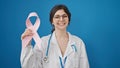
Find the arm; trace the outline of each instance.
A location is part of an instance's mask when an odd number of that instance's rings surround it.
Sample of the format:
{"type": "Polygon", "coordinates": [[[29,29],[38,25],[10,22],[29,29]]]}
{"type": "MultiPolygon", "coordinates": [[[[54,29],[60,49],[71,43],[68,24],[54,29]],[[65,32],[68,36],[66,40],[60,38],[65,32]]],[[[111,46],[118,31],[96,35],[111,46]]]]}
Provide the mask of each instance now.
{"type": "Polygon", "coordinates": [[[86,51],[84,43],[82,41],[81,45],[80,58],[80,68],[89,68],[89,64],[86,51]]]}
{"type": "Polygon", "coordinates": [[[20,57],[21,63],[21,67],[24,68],[42,68],[42,51],[38,49],[38,47],[36,44],[34,48],[33,49],[32,45],[28,45],[24,48],[22,48],[21,55],[21,59],[20,57]]]}
{"type": "MultiPolygon", "coordinates": [[[[42,61],[41,62],[42,58],[42,54],[43,52],[42,53],[43,49],[42,46],[40,45],[42,44],[38,44],[42,47],[40,49],[39,49],[38,45],[35,45],[34,49],[31,44],[31,39],[28,44],[22,45],[21,57],[20,58],[22,68],[42,68],[42,63],[41,65],[42,61]],[[26,45],[27,45],[27,46],[26,47],[26,45]]],[[[23,34],[22,33],[21,40],[22,40],[28,37],[33,35],[33,33],[31,29],[26,29],[23,34]]]]}

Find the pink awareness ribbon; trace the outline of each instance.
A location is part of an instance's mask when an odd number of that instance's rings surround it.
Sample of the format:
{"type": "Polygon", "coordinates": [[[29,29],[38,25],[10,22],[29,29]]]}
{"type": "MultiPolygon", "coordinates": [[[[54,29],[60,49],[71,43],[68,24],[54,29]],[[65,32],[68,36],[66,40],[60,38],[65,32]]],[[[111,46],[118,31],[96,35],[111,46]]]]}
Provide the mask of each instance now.
{"type": "Polygon", "coordinates": [[[33,34],[33,36],[29,36],[24,38],[22,41],[22,48],[25,48],[28,44],[32,38],[33,38],[35,42],[35,46],[36,44],[40,49],[41,41],[41,40],[37,32],[38,29],[40,25],[40,20],[36,12],[31,12],[27,18],[26,21],[26,26],[27,28],[32,30],[33,34]],[[33,16],[36,16],[37,17],[34,25],[31,23],[30,18],[31,17],[33,16]]]}

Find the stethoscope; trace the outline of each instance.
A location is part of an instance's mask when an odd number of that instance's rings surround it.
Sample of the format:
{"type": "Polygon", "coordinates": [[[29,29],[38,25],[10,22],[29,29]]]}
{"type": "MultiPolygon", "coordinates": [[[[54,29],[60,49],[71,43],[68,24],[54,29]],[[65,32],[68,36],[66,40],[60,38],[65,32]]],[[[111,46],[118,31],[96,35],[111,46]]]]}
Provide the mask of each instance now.
{"type": "Polygon", "coordinates": [[[45,63],[48,63],[48,54],[50,46],[50,43],[52,36],[53,33],[52,33],[48,41],[47,50],[46,49],[46,54],[43,60],[44,60],[45,63]]]}
{"type": "MultiPolygon", "coordinates": [[[[53,35],[53,32],[50,36],[50,37],[48,41],[47,49],[46,50],[46,54],[44,58],[43,59],[44,62],[47,63],[49,62],[48,58],[48,54],[50,47],[50,42],[53,35]]],[[[66,62],[67,56],[64,58],[64,62],[62,62],[62,59],[59,55],[59,57],[61,68],[64,68],[64,65],[66,62]],[[64,63],[64,64],[63,64],[63,63],[64,63]]],[[[75,53],[76,51],[77,53],[77,49],[74,43],[72,46],[71,44],[71,46],[75,53]]]]}

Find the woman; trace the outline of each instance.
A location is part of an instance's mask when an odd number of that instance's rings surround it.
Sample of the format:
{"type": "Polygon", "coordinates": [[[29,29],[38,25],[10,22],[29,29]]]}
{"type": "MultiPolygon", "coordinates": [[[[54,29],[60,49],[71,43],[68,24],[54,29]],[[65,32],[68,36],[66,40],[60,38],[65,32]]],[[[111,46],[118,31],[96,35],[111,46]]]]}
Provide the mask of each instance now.
{"type": "MultiPolygon", "coordinates": [[[[22,68],[89,68],[89,65],[86,52],[85,46],[82,40],[76,36],[73,35],[68,32],[67,31],[67,26],[69,25],[71,18],[71,14],[68,9],[65,5],[55,5],[52,9],[50,13],[50,21],[53,26],[53,29],[51,34],[47,36],[42,37],[41,39],[42,39],[41,47],[39,50],[38,46],[36,46],[33,48],[30,43],[24,48],[22,49],[21,58],[21,62],[22,68]]],[[[28,29],[27,28],[23,34],[22,34],[21,38],[24,39],[25,37],[33,35],[32,30],[28,29]]]]}

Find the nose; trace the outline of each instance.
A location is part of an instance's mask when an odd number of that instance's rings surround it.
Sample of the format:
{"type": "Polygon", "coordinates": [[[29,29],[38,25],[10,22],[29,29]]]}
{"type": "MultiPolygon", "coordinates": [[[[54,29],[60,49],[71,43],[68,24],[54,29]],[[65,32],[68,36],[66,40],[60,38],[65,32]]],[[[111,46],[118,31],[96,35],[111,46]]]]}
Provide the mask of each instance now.
{"type": "Polygon", "coordinates": [[[63,21],[63,17],[61,15],[60,20],[61,21],[63,21]]]}

